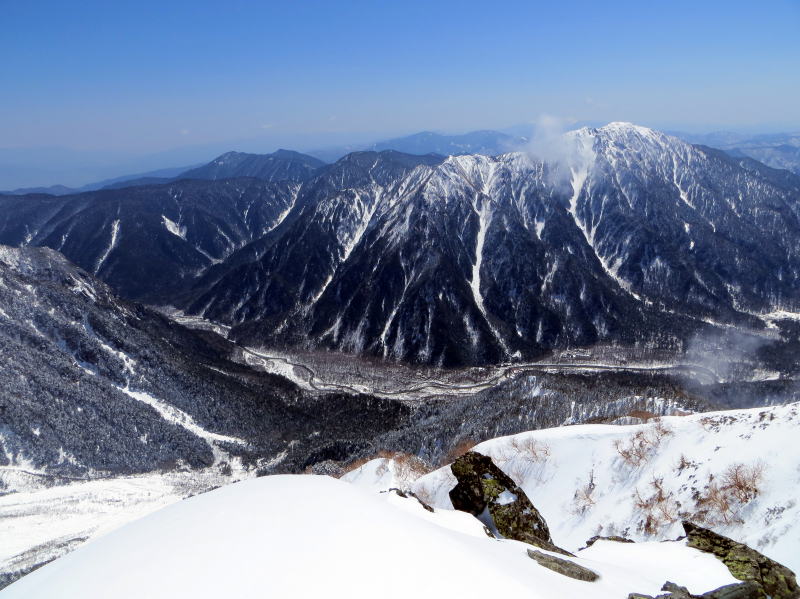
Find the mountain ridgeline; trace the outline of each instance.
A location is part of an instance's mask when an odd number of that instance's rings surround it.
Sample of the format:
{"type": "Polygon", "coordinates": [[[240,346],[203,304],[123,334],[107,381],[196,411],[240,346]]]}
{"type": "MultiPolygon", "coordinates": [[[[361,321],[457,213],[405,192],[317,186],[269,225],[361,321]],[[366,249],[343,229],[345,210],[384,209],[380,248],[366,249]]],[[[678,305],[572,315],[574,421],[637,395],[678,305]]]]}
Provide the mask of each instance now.
{"type": "Polygon", "coordinates": [[[800,310],[800,177],[628,123],[571,131],[543,158],[520,152],[499,155],[409,155],[394,151],[356,152],[324,167],[287,153],[280,166],[253,163],[247,155],[227,154],[201,169],[207,181],[191,180],[55,198],[38,196],[0,198],[0,242],[12,245],[43,245],[56,249],[128,298],[167,305],[232,326],[230,338],[251,346],[338,350],[415,363],[442,365],[484,364],[535,358],[550,350],[601,344],[682,351],[697,333],[732,325],[755,330],[775,329],[780,317],[800,310]]]}
{"type": "Polygon", "coordinates": [[[47,248],[0,248],[0,494],[38,485],[132,473],[231,466],[234,462],[265,470],[297,471],[305,467],[309,457],[333,447],[360,448],[372,438],[406,422],[409,410],[395,401],[356,396],[307,394],[282,377],[260,372],[230,360],[231,345],[216,335],[192,331],[143,306],[118,298],[109,287],[67,261],[63,256],[47,248]]]}

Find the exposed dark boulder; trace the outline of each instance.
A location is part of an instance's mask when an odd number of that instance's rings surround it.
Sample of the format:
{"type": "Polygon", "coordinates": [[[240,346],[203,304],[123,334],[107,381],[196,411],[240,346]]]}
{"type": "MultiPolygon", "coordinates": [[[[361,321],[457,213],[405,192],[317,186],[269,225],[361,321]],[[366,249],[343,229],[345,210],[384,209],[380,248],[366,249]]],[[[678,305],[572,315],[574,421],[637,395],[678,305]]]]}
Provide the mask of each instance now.
{"type": "Polygon", "coordinates": [[[613,535],[611,536],[605,536],[595,535],[586,541],[586,545],[580,549],[582,550],[592,546],[596,542],[600,540],[604,540],[625,543],[634,543],[633,540],[625,537],[613,535]]]}
{"type": "Polygon", "coordinates": [[[473,514],[480,520],[497,536],[522,541],[544,549],[568,555],[573,555],[554,545],[546,522],[521,488],[486,456],[475,452],[467,452],[451,465],[451,470],[459,483],[448,493],[455,509],[473,514]]]}
{"type": "Polygon", "coordinates": [[[737,583],[727,585],[700,595],[691,594],[687,588],[668,581],[663,585],[661,590],[666,592],[655,597],[638,593],[630,593],[627,599],[760,599],[764,596],[760,588],[756,584],[751,582],[737,583]]]}
{"type": "Polygon", "coordinates": [[[597,573],[589,569],[579,565],[571,561],[546,554],[540,551],[528,549],[526,553],[540,565],[565,576],[578,580],[590,582],[596,581],[599,577],[597,573]]]}
{"type": "Polygon", "coordinates": [[[688,538],[688,546],[714,555],[727,566],[731,574],[737,579],[757,585],[760,590],[758,597],[769,597],[773,599],[800,599],[800,591],[794,573],[789,569],[748,546],[684,520],[683,526],[688,538]]]}

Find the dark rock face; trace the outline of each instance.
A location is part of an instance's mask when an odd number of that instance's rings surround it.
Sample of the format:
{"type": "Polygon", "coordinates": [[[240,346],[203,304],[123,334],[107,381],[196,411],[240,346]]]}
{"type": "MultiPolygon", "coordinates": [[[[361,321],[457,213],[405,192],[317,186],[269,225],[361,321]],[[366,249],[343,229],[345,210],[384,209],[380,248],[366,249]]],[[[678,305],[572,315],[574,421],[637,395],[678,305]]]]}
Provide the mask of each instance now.
{"type": "Polygon", "coordinates": [[[751,582],[739,583],[724,586],[712,591],[700,595],[690,594],[687,588],[668,581],[663,585],[661,590],[667,592],[654,597],[637,593],[630,593],[627,599],[763,599],[764,596],[758,586],[751,582]]]}
{"type": "Polygon", "coordinates": [[[450,467],[458,482],[449,495],[455,509],[470,513],[477,517],[494,533],[506,538],[522,541],[548,550],[571,555],[553,544],[547,523],[523,491],[504,473],[497,467],[491,459],[476,452],[468,452],[456,460],[450,467]]]}
{"type": "Polygon", "coordinates": [[[759,599],[764,596],[756,583],[748,582],[743,583],[727,585],[703,595],[704,599],[759,599]]]}
{"type": "Polygon", "coordinates": [[[549,555],[536,550],[528,549],[527,554],[539,564],[562,575],[578,580],[589,582],[595,582],[600,576],[595,572],[568,560],[549,555]]]}
{"type": "Polygon", "coordinates": [[[770,597],[774,599],[800,599],[800,588],[792,571],[748,546],[689,522],[684,521],[683,526],[687,536],[689,546],[714,555],[724,563],[735,578],[757,585],[760,591],[760,597],[770,597]]]}

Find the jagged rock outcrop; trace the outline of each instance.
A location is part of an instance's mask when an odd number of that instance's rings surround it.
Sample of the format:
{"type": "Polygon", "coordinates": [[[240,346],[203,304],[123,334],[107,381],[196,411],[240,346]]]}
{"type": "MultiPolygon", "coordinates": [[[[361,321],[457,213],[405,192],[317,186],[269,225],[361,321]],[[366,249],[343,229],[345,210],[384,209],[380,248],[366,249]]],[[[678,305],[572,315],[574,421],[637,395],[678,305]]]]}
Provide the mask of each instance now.
{"type": "Polygon", "coordinates": [[[455,509],[473,514],[480,520],[497,536],[517,540],[537,546],[544,549],[568,555],[573,555],[554,545],[546,522],[522,489],[493,462],[491,458],[475,452],[466,452],[449,467],[459,483],[448,493],[455,509]]]}
{"type": "Polygon", "coordinates": [[[735,578],[747,582],[751,582],[758,586],[760,594],[755,597],[769,597],[773,599],[800,599],[800,591],[794,574],[791,570],[748,546],[687,521],[683,521],[683,526],[687,535],[688,546],[714,555],[724,563],[735,578]]]}
{"type": "Polygon", "coordinates": [[[627,599],[761,599],[763,596],[758,586],[752,582],[738,583],[727,585],[700,595],[691,594],[687,588],[668,581],[663,585],[661,590],[666,592],[655,597],[638,593],[630,593],[627,599]]]}

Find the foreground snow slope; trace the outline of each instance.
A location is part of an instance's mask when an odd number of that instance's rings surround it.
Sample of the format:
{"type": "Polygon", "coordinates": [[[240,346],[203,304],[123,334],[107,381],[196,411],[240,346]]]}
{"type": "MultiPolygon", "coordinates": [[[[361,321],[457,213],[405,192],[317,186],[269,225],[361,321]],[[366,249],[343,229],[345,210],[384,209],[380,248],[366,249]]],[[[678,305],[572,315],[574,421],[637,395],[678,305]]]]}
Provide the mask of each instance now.
{"type": "Polygon", "coordinates": [[[451,511],[428,513],[415,500],[371,493],[325,476],[273,476],[238,483],[174,504],[89,543],[29,575],[0,592],[2,599],[136,598],[303,597],[408,597],[481,597],[494,596],[618,598],[633,590],[654,594],[667,579],[678,580],[697,594],[735,581],[717,559],[676,542],[629,545],[600,541],[574,561],[601,574],[597,582],[584,582],[565,577],[543,567],[527,556],[526,545],[513,541],[496,541],[485,536],[478,521],[465,514],[451,511]]]}
{"type": "MultiPolygon", "coordinates": [[[[592,535],[623,535],[638,540],[675,538],[682,534],[680,519],[690,519],[755,548],[796,571],[800,570],[800,507],[796,491],[800,486],[800,403],[782,406],[668,417],[642,425],[580,425],[535,431],[491,440],[479,444],[472,449],[490,457],[520,485],[548,522],[555,543],[570,550],[581,548],[592,535]],[[739,472],[739,488],[725,489],[739,472]],[[747,490],[748,476],[756,478],[753,489],[747,490]]],[[[448,493],[456,482],[448,465],[406,485],[435,507],[452,508],[448,493]]],[[[375,468],[367,463],[364,472],[349,477],[360,484],[375,481],[369,474],[375,468]]]]}
{"type": "Polygon", "coordinates": [[[0,584],[4,583],[37,566],[65,554],[87,540],[106,533],[138,518],[193,495],[255,474],[238,468],[224,474],[214,467],[200,471],[158,473],[84,481],[67,485],[27,490],[0,496],[0,584]]]}

